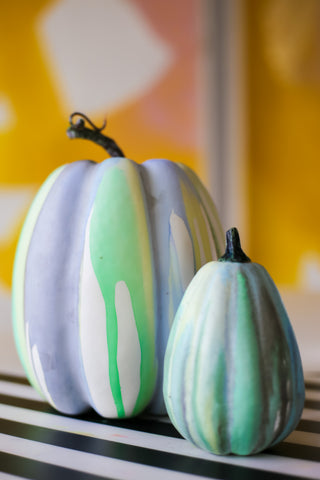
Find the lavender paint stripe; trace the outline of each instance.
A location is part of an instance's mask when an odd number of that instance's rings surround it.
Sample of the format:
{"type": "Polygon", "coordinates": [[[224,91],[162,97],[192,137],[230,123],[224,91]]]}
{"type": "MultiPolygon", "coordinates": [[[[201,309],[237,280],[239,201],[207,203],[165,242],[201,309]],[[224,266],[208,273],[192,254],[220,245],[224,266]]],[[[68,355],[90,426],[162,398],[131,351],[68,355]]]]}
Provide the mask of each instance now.
{"type": "Polygon", "coordinates": [[[41,211],[31,241],[26,265],[25,296],[25,321],[28,326],[30,349],[37,350],[42,372],[47,389],[54,404],[59,410],[69,414],[79,413],[88,407],[88,395],[83,373],[83,368],[80,354],[78,326],[79,280],[84,241],[85,227],[94,200],[94,196],[106,167],[106,163],[99,164],[89,161],[83,161],[68,165],[50,191],[41,211]]]}
{"type": "MultiPolygon", "coordinates": [[[[158,296],[156,317],[157,316],[156,324],[157,326],[156,341],[158,361],[158,376],[156,389],[151,410],[164,413],[166,412],[163,400],[162,388],[163,372],[163,360],[171,323],[173,319],[169,318],[169,286],[168,282],[169,278],[170,260],[169,252],[170,230],[170,216],[173,210],[184,222],[188,229],[188,220],[186,216],[184,201],[182,195],[180,181],[190,182],[181,168],[171,161],[162,159],[153,159],[147,161],[142,164],[140,169],[147,199],[146,205],[149,210],[149,216],[151,224],[155,263],[154,264],[156,281],[158,296]]],[[[194,259],[189,259],[192,263],[194,259]]]]}

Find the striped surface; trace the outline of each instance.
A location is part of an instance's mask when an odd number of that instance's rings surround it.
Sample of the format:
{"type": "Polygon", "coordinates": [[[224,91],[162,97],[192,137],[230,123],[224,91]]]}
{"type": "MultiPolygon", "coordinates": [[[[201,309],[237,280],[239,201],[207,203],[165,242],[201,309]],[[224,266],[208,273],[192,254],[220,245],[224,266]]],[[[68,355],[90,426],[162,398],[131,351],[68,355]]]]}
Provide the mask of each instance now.
{"type": "Polygon", "coordinates": [[[45,403],[28,383],[26,379],[2,373],[0,377],[0,465],[1,479],[13,478],[36,479],[97,479],[101,478],[120,479],[153,479],[184,480],[200,478],[221,479],[275,480],[320,479],[320,374],[306,377],[306,400],[302,418],[297,428],[285,441],[261,454],[251,457],[217,457],[197,448],[187,441],[181,438],[167,418],[145,417],[120,420],[105,420],[94,413],[73,417],[61,415],[45,403]]]}
{"type": "Polygon", "coordinates": [[[28,214],[20,239],[15,262],[13,285],[13,304],[14,330],[17,348],[29,380],[51,405],[66,414],[77,414],[87,410],[90,405],[103,416],[110,418],[131,416],[140,412],[153,400],[152,410],[158,413],[165,412],[162,393],[163,357],[170,327],[176,310],[186,287],[200,266],[219,255],[224,241],[215,207],[196,175],[187,168],[166,160],[150,160],[140,165],[124,158],[113,158],[100,163],[81,161],[65,165],[53,173],[42,186],[28,214]]]}

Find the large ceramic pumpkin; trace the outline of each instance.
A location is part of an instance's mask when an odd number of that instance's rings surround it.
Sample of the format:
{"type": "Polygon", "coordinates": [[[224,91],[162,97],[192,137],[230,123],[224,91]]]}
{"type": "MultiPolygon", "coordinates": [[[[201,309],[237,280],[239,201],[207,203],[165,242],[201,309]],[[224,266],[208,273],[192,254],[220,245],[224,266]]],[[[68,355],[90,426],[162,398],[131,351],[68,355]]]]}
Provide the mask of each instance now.
{"type": "Polygon", "coordinates": [[[200,447],[216,454],[235,454],[246,455],[256,453],[281,441],[295,428],[300,418],[304,403],[304,383],[300,356],[294,333],[276,287],[266,270],[259,264],[251,262],[241,249],[237,229],[231,229],[227,234],[227,253],[218,261],[210,262],[199,270],[187,288],[176,315],[170,334],[165,357],[164,396],[169,416],[176,427],[184,437],[200,447]]]}
{"type": "Polygon", "coordinates": [[[171,323],[185,289],[199,267],[219,254],[223,243],[220,224],[215,208],[209,195],[195,174],[187,167],[165,160],[150,160],[140,165],[121,156],[122,152],[95,127],[88,129],[82,120],[70,126],[69,135],[92,139],[103,145],[115,156],[99,164],[91,161],[80,161],[64,165],[52,173],[42,186],[31,207],[22,230],[15,261],[13,283],[13,318],[15,338],[20,357],[31,384],[59,411],[69,414],[78,414],[91,407],[104,417],[123,417],[137,414],[148,406],[156,413],[165,413],[162,392],[163,358],[171,323]]]}

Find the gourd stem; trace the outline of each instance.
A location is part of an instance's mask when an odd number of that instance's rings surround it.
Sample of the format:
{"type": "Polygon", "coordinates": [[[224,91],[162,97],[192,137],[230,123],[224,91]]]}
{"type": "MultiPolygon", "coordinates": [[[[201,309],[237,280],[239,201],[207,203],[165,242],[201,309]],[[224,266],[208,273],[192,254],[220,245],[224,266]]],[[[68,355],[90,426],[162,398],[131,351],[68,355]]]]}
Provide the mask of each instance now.
{"type": "Polygon", "coordinates": [[[240,239],[239,234],[237,228],[233,227],[226,232],[226,250],[223,256],[218,259],[218,261],[223,262],[233,262],[246,263],[251,262],[250,258],[246,256],[241,247],[240,239]]]}
{"type": "Polygon", "coordinates": [[[78,138],[92,141],[97,144],[103,147],[108,153],[112,157],[123,157],[125,156],[123,152],[113,139],[110,138],[101,133],[106,125],[106,121],[100,129],[94,125],[92,121],[85,115],[79,112],[75,112],[70,115],[69,121],[71,126],[67,130],[67,134],[70,139],[78,138]],[[74,124],[73,119],[76,116],[81,117],[74,124]],[[91,127],[90,129],[84,125],[86,121],[91,127]]]}

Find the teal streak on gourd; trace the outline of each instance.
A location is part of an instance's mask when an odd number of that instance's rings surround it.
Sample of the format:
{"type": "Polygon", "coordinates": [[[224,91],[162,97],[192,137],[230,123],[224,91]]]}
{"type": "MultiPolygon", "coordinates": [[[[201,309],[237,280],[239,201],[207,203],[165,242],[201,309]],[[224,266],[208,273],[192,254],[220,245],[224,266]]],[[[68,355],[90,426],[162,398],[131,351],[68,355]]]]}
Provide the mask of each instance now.
{"type": "Polygon", "coordinates": [[[165,355],[164,382],[164,396],[169,416],[176,427],[184,437],[200,447],[219,455],[230,454],[247,455],[257,453],[283,440],[296,426],[300,418],[304,403],[304,385],[302,367],[298,346],[286,312],[277,289],[268,273],[262,266],[251,262],[244,254],[239,257],[229,252],[221,261],[208,263],[200,269],[187,288],[174,320],[165,355]]]}
{"type": "Polygon", "coordinates": [[[240,454],[250,452],[255,448],[256,436],[256,429],[261,427],[260,422],[263,407],[263,403],[261,382],[262,382],[260,361],[259,356],[259,345],[256,340],[258,331],[257,333],[254,323],[254,315],[252,309],[245,276],[238,271],[234,280],[237,294],[235,309],[237,321],[234,326],[235,330],[233,339],[234,343],[231,347],[234,351],[233,364],[234,374],[233,395],[230,407],[232,411],[230,428],[231,444],[231,450],[240,454]]]}

